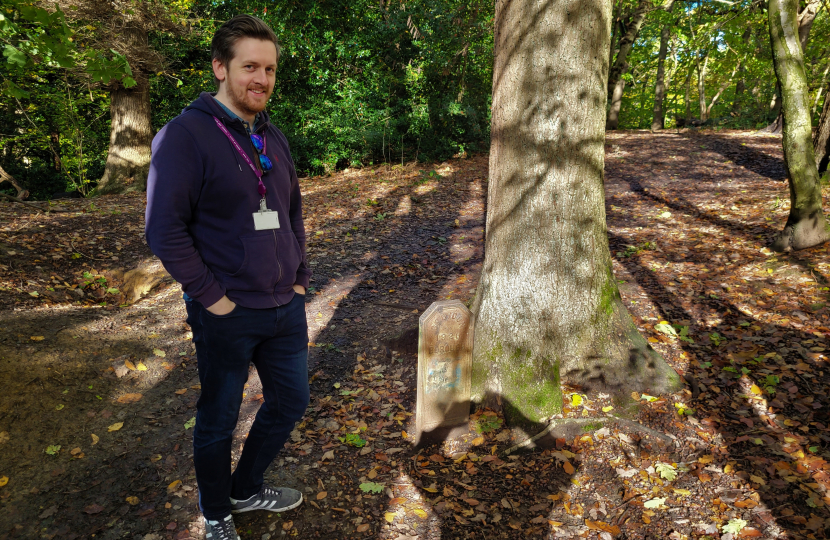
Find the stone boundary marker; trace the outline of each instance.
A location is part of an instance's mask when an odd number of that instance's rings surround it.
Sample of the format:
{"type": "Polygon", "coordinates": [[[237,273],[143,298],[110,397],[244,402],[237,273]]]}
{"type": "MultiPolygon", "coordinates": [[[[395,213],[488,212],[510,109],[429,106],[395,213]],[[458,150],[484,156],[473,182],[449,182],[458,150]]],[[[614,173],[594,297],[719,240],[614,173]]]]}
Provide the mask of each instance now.
{"type": "Polygon", "coordinates": [[[435,301],[419,318],[419,333],[416,412],[416,446],[433,443],[468,431],[470,404],[472,352],[474,327],[472,313],[460,300],[435,301]]]}

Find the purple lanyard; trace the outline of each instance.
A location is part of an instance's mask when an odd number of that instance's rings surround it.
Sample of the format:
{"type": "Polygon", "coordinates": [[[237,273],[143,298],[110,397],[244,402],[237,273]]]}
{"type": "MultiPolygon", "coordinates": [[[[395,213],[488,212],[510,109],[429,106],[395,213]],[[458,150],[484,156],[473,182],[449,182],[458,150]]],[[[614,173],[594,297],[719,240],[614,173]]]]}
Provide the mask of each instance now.
{"type": "MultiPolygon", "coordinates": [[[[263,174],[254,164],[235,139],[219,119],[214,116],[214,120],[221,131],[226,135],[238,152],[244,159],[258,178],[258,192],[261,197],[265,198],[267,190],[261,179],[263,174]]],[[[263,154],[265,151],[265,137],[263,137],[263,154]]]]}

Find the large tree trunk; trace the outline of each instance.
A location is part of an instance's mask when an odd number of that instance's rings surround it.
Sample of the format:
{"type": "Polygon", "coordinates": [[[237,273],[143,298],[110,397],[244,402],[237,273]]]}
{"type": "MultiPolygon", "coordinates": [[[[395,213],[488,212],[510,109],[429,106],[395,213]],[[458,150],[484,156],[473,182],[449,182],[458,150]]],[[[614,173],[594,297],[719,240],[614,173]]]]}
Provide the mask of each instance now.
{"type": "MultiPolygon", "coordinates": [[[[811,29],[818,12],[822,0],[808,0],[806,4],[798,14],[798,39],[801,45],[802,52],[806,49],[811,29]]],[[[775,120],[760,131],[778,134],[782,132],[784,120],[781,105],[780,90],[777,84],[776,93],[772,107],[775,114],[775,120]]]]}
{"type": "Polygon", "coordinates": [[[828,89],[819,122],[818,127],[813,140],[813,145],[818,171],[821,175],[830,169],[830,131],[830,89],[828,89]]]}
{"type": "Polygon", "coordinates": [[[678,376],[641,336],[621,300],[612,271],[605,218],[603,181],[605,105],[606,100],[611,0],[498,0],[496,4],[490,167],[484,267],[473,308],[476,315],[472,394],[482,403],[502,406],[509,422],[525,427],[547,418],[562,409],[561,381],[625,392],[632,388],[657,392],[678,387],[678,376]]]}
{"type": "MultiPolygon", "coordinates": [[[[99,180],[97,192],[102,194],[144,190],[149,169],[152,137],[151,114],[148,73],[134,68],[133,75],[138,84],[128,89],[120,85],[111,92],[111,126],[109,152],[103,177],[99,180]]],[[[128,27],[122,36],[137,47],[147,47],[147,32],[135,27],[128,27]]]]}
{"type": "Polygon", "coordinates": [[[665,94],[665,62],[671,30],[671,25],[667,24],[662,27],[660,46],[658,57],[657,77],[655,87],[655,94],[653,112],[653,117],[651,127],[651,131],[661,130],[664,128],[665,116],[663,108],[663,102],[665,94]]]}
{"type": "Polygon", "coordinates": [[[822,198],[812,139],[811,119],[809,109],[809,92],[798,30],[798,0],[770,0],[768,10],[770,35],[775,71],[781,88],[783,121],[783,148],[788,171],[791,205],[790,213],[784,229],[773,242],[772,249],[779,251],[804,249],[824,242],[830,238],[822,207],[822,198]]]}

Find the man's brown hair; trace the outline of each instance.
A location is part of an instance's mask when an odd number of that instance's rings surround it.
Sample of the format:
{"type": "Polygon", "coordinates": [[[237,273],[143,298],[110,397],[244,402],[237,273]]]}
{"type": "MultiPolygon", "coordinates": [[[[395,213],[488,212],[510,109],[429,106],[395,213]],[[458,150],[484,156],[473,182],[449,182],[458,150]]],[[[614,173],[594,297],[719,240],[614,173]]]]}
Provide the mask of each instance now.
{"type": "MultiPolygon", "coordinates": [[[[273,42],[276,48],[278,64],[280,56],[280,47],[277,36],[271,28],[259,18],[250,15],[244,14],[234,17],[223,24],[215,33],[211,45],[212,60],[217,60],[225,66],[229,66],[230,61],[235,57],[235,45],[241,38],[251,38],[273,42]]],[[[214,77],[217,89],[221,81],[214,77]]]]}

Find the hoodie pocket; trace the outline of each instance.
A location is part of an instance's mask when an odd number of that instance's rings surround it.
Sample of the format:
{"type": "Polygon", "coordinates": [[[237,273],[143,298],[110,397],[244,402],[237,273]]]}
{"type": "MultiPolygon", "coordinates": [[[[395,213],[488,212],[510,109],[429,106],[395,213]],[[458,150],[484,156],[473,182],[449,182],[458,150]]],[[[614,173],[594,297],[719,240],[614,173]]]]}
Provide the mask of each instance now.
{"type": "Polygon", "coordinates": [[[276,230],[268,230],[254,234],[240,237],[244,250],[244,258],[242,264],[236,272],[219,277],[228,290],[272,293],[292,286],[295,278],[296,269],[299,265],[299,251],[297,242],[292,233],[286,233],[276,230]]]}
{"type": "Polygon", "coordinates": [[[263,231],[256,234],[240,237],[244,250],[244,256],[242,264],[236,272],[219,278],[228,290],[251,291],[273,291],[274,284],[278,281],[280,272],[277,254],[277,242],[273,231],[263,231]]]}

